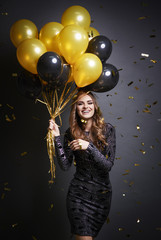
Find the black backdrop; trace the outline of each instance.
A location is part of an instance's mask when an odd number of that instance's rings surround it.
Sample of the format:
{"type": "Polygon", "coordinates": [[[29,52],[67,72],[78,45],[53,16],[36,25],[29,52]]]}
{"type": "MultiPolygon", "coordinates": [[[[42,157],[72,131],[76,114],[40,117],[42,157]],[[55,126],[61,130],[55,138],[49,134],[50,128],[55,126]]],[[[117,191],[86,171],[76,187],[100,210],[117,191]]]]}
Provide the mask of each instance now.
{"type": "MultiPolygon", "coordinates": [[[[104,225],[96,240],[134,239],[132,240],[151,239],[159,240],[161,236],[161,177],[161,164],[160,149],[161,133],[160,129],[161,121],[161,99],[160,95],[161,83],[160,75],[161,35],[160,23],[161,17],[159,5],[159,1],[155,0],[134,1],[126,0],[105,1],[79,0],[53,1],[55,0],[37,1],[1,0],[1,13],[0,54],[1,58],[0,93],[0,132],[1,136],[0,157],[0,232],[4,239],[23,239],[46,240],[55,239],[66,240],[70,239],[70,227],[67,217],[65,205],[65,199],[69,182],[74,172],[74,166],[67,172],[62,172],[56,162],[56,180],[53,185],[49,185],[50,176],[48,172],[50,167],[47,153],[45,136],[47,131],[49,115],[45,106],[41,103],[36,103],[22,96],[18,91],[16,83],[16,74],[22,70],[16,58],[16,50],[10,40],[9,34],[10,28],[15,21],[25,18],[33,21],[40,30],[43,25],[51,21],[60,22],[62,14],[67,7],[74,5],[80,5],[88,9],[92,19],[92,26],[102,34],[112,40],[113,50],[108,62],[116,66],[120,71],[120,80],[116,87],[107,93],[97,93],[99,103],[104,114],[105,120],[111,123],[116,127],[117,137],[117,147],[115,164],[110,174],[113,187],[113,193],[112,206],[108,221],[104,225]],[[149,54],[149,57],[142,57],[142,53],[149,54]]],[[[68,109],[62,114],[63,124],[61,130],[62,134],[68,126],[68,109]]]]}

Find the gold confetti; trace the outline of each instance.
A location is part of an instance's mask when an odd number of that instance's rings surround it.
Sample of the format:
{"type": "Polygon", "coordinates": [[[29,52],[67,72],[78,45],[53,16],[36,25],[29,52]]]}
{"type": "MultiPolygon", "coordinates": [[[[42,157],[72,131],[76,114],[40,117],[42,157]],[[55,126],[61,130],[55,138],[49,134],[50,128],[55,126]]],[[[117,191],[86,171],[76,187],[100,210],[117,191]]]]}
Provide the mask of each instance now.
{"type": "Polygon", "coordinates": [[[35,120],[40,120],[40,119],[34,116],[31,117],[35,120]]]}
{"type": "Polygon", "coordinates": [[[133,82],[132,80],[129,84],[128,82],[128,86],[132,85],[133,83],[133,82]]]}
{"type": "Polygon", "coordinates": [[[111,106],[112,106],[111,102],[110,105],[111,106]]]}
{"type": "Polygon", "coordinates": [[[156,230],[161,231],[161,227],[157,227],[159,228],[156,228],[156,230]]]}
{"type": "Polygon", "coordinates": [[[117,42],[117,40],[111,40],[115,45],[117,42]]]}
{"type": "Polygon", "coordinates": [[[7,16],[9,14],[7,12],[3,12],[0,14],[7,16]]]}
{"type": "Polygon", "coordinates": [[[33,240],[37,240],[37,238],[36,237],[32,235],[33,240]]]}
{"type": "Polygon", "coordinates": [[[149,16],[141,16],[143,17],[139,17],[138,20],[143,20],[149,18],[149,16]]]}
{"type": "Polygon", "coordinates": [[[23,152],[22,151],[21,156],[25,156],[27,153],[28,152],[23,152]]]}
{"type": "Polygon", "coordinates": [[[140,164],[136,164],[135,162],[134,166],[140,166],[140,164]]]}
{"type": "Polygon", "coordinates": [[[134,97],[133,96],[129,96],[128,99],[134,99],[134,97]]]}
{"type": "Polygon", "coordinates": [[[16,118],[14,114],[12,114],[12,119],[15,120],[16,120],[16,118]]]}
{"type": "Polygon", "coordinates": [[[5,196],[5,193],[2,193],[1,198],[3,200],[5,196]]]}
{"type": "Polygon", "coordinates": [[[133,45],[128,48],[133,48],[135,46],[133,45]]]}
{"type": "Polygon", "coordinates": [[[116,160],[122,159],[120,157],[116,157],[116,160]]]}
{"type": "Polygon", "coordinates": [[[122,194],[124,198],[126,195],[125,193],[122,194]]]}
{"type": "Polygon", "coordinates": [[[17,226],[19,224],[17,223],[13,224],[12,225],[13,228],[17,226]]]}
{"type": "Polygon", "coordinates": [[[49,211],[51,211],[53,208],[53,204],[50,204],[50,206],[48,210],[49,211]]]}
{"type": "Polygon", "coordinates": [[[108,159],[108,155],[106,153],[106,159],[108,159]]]}
{"type": "Polygon", "coordinates": [[[123,228],[118,228],[119,231],[123,231],[125,229],[123,228]]]}
{"type": "Polygon", "coordinates": [[[152,68],[155,67],[151,65],[149,66],[148,67],[148,68],[152,68]]]}
{"type": "Polygon", "coordinates": [[[140,130],[140,126],[138,125],[136,126],[137,130],[141,131],[140,130]]]}
{"type": "Polygon", "coordinates": [[[17,77],[19,75],[16,73],[12,73],[12,77],[17,77]]]}
{"type": "Polygon", "coordinates": [[[7,116],[9,115],[5,115],[6,121],[8,122],[12,122],[12,120],[7,116]]]}
{"type": "Polygon", "coordinates": [[[139,88],[135,86],[135,89],[138,90],[139,90],[139,88]]]}
{"type": "Polygon", "coordinates": [[[147,113],[151,113],[149,109],[145,108],[145,110],[144,108],[142,112],[147,113]]]}
{"type": "Polygon", "coordinates": [[[130,188],[134,183],[134,181],[131,181],[129,184],[130,188]]]}
{"type": "Polygon", "coordinates": [[[150,148],[153,149],[155,148],[154,145],[151,145],[150,148]]]}
{"type": "Polygon", "coordinates": [[[141,56],[145,57],[149,57],[149,54],[143,53],[141,53],[141,56]]]}
{"type": "Polygon", "coordinates": [[[123,118],[121,117],[116,118],[119,120],[123,118]]]}
{"type": "Polygon", "coordinates": [[[144,143],[142,141],[141,145],[144,146],[144,143]]]}
{"type": "Polygon", "coordinates": [[[0,107],[2,107],[2,104],[0,104],[0,107]]]}
{"type": "Polygon", "coordinates": [[[138,218],[137,223],[140,223],[140,219],[139,220],[138,218]]]}
{"type": "Polygon", "coordinates": [[[149,60],[154,63],[157,63],[157,60],[151,60],[153,59],[149,60]]]}
{"type": "Polygon", "coordinates": [[[141,58],[139,59],[141,60],[145,60],[145,58],[143,57],[141,58]]]}
{"type": "Polygon", "coordinates": [[[145,151],[141,149],[139,151],[143,153],[141,154],[146,154],[146,151],[145,151]]]}
{"type": "Polygon", "coordinates": [[[126,183],[128,183],[128,181],[126,180],[122,180],[126,183]]]}
{"type": "Polygon", "coordinates": [[[151,108],[151,105],[148,104],[144,105],[148,108],[151,108]]]}
{"type": "Polygon", "coordinates": [[[138,136],[137,135],[133,135],[133,137],[138,138],[138,136]]]}
{"type": "Polygon", "coordinates": [[[6,188],[5,186],[4,190],[7,191],[11,191],[11,189],[10,188],[6,188]]]}
{"type": "Polygon", "coordinates": [[[6,104],[9,108],[14,109],[14,107],[8,104],[6,104]]]}
{"type": "Polygon", "coordinates": [[[106,221],[107,221],[107,224],[111,223],[110,222],[109,216],[106,221]]]}

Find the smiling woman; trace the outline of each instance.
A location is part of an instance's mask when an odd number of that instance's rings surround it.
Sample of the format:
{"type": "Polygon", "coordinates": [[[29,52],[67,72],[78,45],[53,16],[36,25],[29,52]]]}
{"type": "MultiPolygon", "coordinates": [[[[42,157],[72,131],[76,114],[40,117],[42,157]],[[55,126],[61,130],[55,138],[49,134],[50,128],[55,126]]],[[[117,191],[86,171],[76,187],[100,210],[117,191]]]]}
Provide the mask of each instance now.
{"type": "Polygon", "coordinates": [[[115,140],[115,130],[113,126],[105,123],[95,98],[91,92],[87,92],[80,90],[74,98],[70,114],[70,126],[67,130],[64,137],[64,147],[61,142],[59,129],[56,123],[51,119],[49,122],[49,126],[54,136],[56,153],[59,165],[63,170],[67,170],[71,165],[74,159],[76,163],[76,172],[70,184],[66,200],[68,217],[71,225],[71,233],[75,235],[75,240],[93,240],[97,235],[108,216],[110,210],[112,193],[112,188],[109,177],[109,173],[114,163],[116,143],[115,140]]]}

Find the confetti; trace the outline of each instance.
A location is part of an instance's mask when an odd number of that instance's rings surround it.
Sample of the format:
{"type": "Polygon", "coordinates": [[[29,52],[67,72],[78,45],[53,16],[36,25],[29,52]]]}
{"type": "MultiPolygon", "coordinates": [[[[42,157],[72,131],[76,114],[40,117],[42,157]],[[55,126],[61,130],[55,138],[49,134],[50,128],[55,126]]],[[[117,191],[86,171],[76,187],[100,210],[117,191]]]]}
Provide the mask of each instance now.
{"type": "Polygon", "coordinates": [[[129,183],[129,187],[131,187],[134,183],[134,181],[132,181],[129,183]]]}
{"type": "Polygon", "coordinates": [[[145,57],[149,57],[149,54],[143,53],[141,53],[141,56],[145,57]]]}
{"type": "Polygon", "coordinates": [[[33,240],[37,240],[37,238],[36,237],[32,235],[33,240]]]}
{"type": "Polygon", "coordinates": [[[157,101],[156,101],[151,104],[154,105],[155,105],[159,102],[157,101]]]}
{"type": "Polygon", "coordinates": [[[3,200],[5,196],[5,193],[2,193],[1,198],[3,200]]]}
{"type": "Polygon", "coordinates": [[[128,99],[134,99],[134,97],[133,96],[129,96],[128,99]]]}
{"type": "Polygon", "coordinates": [[[151,60],[153,59],[149,60],[154,63],[157,63],[157,60],[151,60]]]}
{"type": "Polygon", "coordinates": [[[19,75],[16,73],[12,73],[12,77],[17,77],[19,75]]]}
{"type": "Polygon", "coordinates": [[[140,223],[140,219],[139,220],[138,218],[137,223],[140,223]]]}
{"type": "Polygon", "coordinates": [[[50,206],[48,210],[49,211],[51,211],[53,208],[53,204],[50,204],[50,206]]]}
{"type": "Polygon", "coordinates": [[[133,82],[132,80],[129,84],[128,82],[128,86],[132,85],[133,83],[133,82]]]}
{"type": "Polygon", "coordinates": [[[18,224],[19,223],[14,223],[16,224],[12,224],[12,228],[16,227],[18,224]]]}
{"type": "Polygon", "coordinates": [[[141,145],[144,146],[145,145],[142,141],[141,145]]]}
{"type": "Polygon", "coordinates": [[[138,20],[143,20],[151,17],[147,16],[141,16],[143,17],[139,17],[138,20]]]}
{"type": "Polygon", "coordinates": [[[141,60],[145,60],[145,58],[143,57],[141,58],[139,59],[141,60]]]}
{"type": "Polygon", "coordinates": [[[137,130],[141,131],[140,130],[140,126],[138,125],[136,126],[137,130]]]}
{"type": "Polygon", "coordinates": [[[146,151],[145,151],[141,149],[139,151],[143,153],[141,154],[146,154],[146,151]]]}
{"type": "Polygon", "coordinates": [[[156,230],[161,231],[161,227],[157,227],[159,228],[156,228],[156,230]]]}
{"type": "Polygon", "coordinates": [[[148,108],[151,108],[151,105],[148,104],[144,105],[148,108]]]}
{"type": "Polygon", "coordinates": [[[9,108],[14,109],[14,107],[8,104],[6,104],[9,108]]]}
{"type": "Polygon", "coordinates": [[[140,166],[140,164],[136,164],[135,162],[134,166],[140,166]]]}
{"type": "Polygon", "coordinates": [[[34,116],[31,117],[35,120],[40,120],[40,119],[34,116]]]}
{"type": "Polygon", "coordinates": [[[150,38],[155,38],[157,36],[155,35],[150,35],[150,38]]]}
{"type": "Polygon", "coordinates": [[[107,221],[107,224],[111,223],[110,222],[109,216],[106,221],[107,221]]]}
{"type": "Polygon", "coordinates": [[[145,110],[144,108],[142,112],[147,113],[151,113],[149,109],[145,108],[145,110]]]}
{"type": "Polygon", "coordinates": [[[138,138],[138,136],[137,135],[133,135],[133,137],[138,138]]]}
{"type": "Polygon", "coordinates": [[[153,149],[155,148],[154,145],[151,145],[150,148],[153,149]]]}
{"type": "Polygon", "coordinates": [[[122,194],[124,198],[126,195],[125,193],[122,194]]]}
{"type": "Polygon", "coordinates": [[[3,12],[0,14],[7,16],[9,14],[7,12],[3,12]]]}
{"type": "Polygon", "coordinates": [[[2,107],[2,104],[0,104],[0,107],[2,107]]]}
{"type": "Polygon", "coordinates": [[[115,45],[117,42],[117,40],[111,40],[115,45]]]}
{"type": "Polygon", "coordinates": [[[23,152],[22,151],[21,156],[25,156],[27,153],[28,152],[23,152]]]}
{"type": "Polygon", "coordinates": [[[139,88],[135,86],[135,89],[138,90],[139,90],[139,88]]]}
{"type": "Polygon", "coordinates": [[[118,228],[119,231],[123,231],[125,229],[123,228],[118,228]]]}
{"type": "Polygon", "coordinates": [[[119,120],[123,118],[121,117],[116,118],[119,120]]]}

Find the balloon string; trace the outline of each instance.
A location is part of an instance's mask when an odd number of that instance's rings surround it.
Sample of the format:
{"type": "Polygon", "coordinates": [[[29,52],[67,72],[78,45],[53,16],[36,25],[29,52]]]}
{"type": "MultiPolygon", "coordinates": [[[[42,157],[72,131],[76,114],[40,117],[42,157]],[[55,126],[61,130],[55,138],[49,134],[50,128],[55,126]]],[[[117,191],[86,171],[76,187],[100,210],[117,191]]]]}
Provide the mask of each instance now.
{"type": "MultiPolygon", "coordinates": [[[[71,85],[68,89],[67,86],[68,83],[66,83],[62,92],[59,99],[57,89],[53,90],[47,89],[43,89],[42,94],[44,101],[43,103],[47,105],[46,106],[50,115],[50,116],[55,122],[55,118],[59,116],[59,120],[61,127],[62,125],[61,113],[66,109],[64,109],[67,104],[75,94],[77,91],[77,87],[75,87],[72,91],[72,83],[71,85]]],[[[52,132],[49,128],[46,136],[47,146],[47,150],[50,162],[50,169],[51,179],[49,182],[49,183],[53,183],[55,178],[56,178],[56,173],[55,175],[56,168],[54,160],[54,157],[56,157],[55,153],[55,149],[54,136],[53,137],[52,132]]]]}

